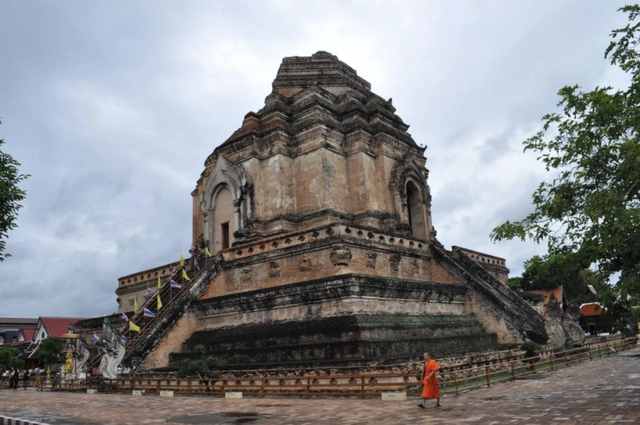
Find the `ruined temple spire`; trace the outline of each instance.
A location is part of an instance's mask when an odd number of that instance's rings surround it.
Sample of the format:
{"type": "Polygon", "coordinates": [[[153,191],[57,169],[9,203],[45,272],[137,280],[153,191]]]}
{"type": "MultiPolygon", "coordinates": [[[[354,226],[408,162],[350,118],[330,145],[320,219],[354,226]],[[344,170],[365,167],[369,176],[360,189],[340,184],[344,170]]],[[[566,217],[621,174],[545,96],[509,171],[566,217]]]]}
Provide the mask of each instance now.
{"type": "Polygon", "coordinates": [[[336,95],[340,95],[348,91],[355,90],[368,95],[371,89],[371,84],[359,76],[355,70],[330,53],[319,51],[309,57],[302,57],[296,56],[284,58],[272,85],[273,91],[285,97],[289,97],[309,87],[319,86],[336,95]]]}

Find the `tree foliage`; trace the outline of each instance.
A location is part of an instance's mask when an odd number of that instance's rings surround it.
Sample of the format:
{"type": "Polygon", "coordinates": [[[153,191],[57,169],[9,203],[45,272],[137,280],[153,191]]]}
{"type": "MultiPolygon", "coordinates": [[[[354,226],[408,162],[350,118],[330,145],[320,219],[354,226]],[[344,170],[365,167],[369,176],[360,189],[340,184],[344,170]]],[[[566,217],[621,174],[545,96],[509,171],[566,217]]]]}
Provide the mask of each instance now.
{"type": "Polygon", "coordinates": [[[217,370],[220,365],[220,361],[217,359],[212,357],[206,356],[206,349],[203,345],[199,344],[194,347],[193,351],[195,354],[195,359],[185,359],[182,363],[177,375],[182,378],[211,378],[216,379],[220,376],[217,370]]]}
{"type": "Polygon", "coordinates": [[[43,339],[39,346],[38,355],[39,360],[47,364],[53,363],[57,363],[61,361],[61,354],[63,346],[61,339],[56,337],[48,337],[43,339]]]}
{"type": "Polygon", "coordinates": [[[611,33],[612,40],[605,52],[605,58],[629,76],[629,86],[625,88],[597,87],[590,91],[583,91],[578,85],[562,87],[559,92],[559,111],[543,116],[543,130],[524,142],[525,151],[535,151],[547,170],[558,174],[554,181],[541,183],[533,195],[534,211],[519,221],[508,221],[492,230],[492,240],[519,239],[529,238],[537,242],[547,241],[550,256],[571,255],[572,266],[582,270],[593,266],[604,279],[620,275],[618,294],[625,297],[630,293],[640,293],[640,66],[639,23],[635,22],[640,14],[640,5],[631,5],[619,9],[628,15],[628,25],[611,33]]]}
{"type": "Polygon", "coordinates": [[[543,257],[539,256],[535,256],[525,262],[524,267],[524,271],[520,283],[520,288],[524,290],[540,290],[551,289],[562,286],[566,296],[574,304],[578,304],[589,301],[593,301],[592,296],[586,295],[587,285],[592,285],[599,294],[609,289],[605,282],[595,273],[591,270],[581,268],[580,263],[570,254],[552,256],[548,255],[543,257]]]}
{"type": "Polygon", "coordinates": [[[0,347],[0,370],[4,370],[14,368],[22,369],[24,366],[24,360],[19,358],[19,352],[14,349],[6,347],[0,347]]]}
{"type": "MultiPolygon", "coordinates": [[[[19,173],[18,168],[21,165],[9,155],[0,150],[0,263],[11,255],[5,252],[6,239],[8,238],[8,231],[17,228],[17,218],[18,212],[22,206],[20,203],[26,196],[26,192],[18,187],[19,183],[29,177],[29,175],[19,173]]],[[[0,149],[4,143],[4,140],[0,138],[0,149]]]]}

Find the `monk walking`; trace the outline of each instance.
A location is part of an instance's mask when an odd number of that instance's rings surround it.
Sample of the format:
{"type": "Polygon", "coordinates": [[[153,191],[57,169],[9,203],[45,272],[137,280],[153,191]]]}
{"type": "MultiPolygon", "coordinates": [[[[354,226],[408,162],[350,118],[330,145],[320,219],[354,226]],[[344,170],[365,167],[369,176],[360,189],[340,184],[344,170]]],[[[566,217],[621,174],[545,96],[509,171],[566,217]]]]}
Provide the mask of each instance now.
{"type": "Polygon", "coordinates": [[[431,358],[430,353],[424,353],[424,369],[422,377],[422,382],[424,386],[422,393],[422,403],[417,405],[421,408],[426,408],[426,403],[427,399],[436,399],[435,407],[440,407],[440,392],[436,373],[440,368],[437,362],[431,358]]]}

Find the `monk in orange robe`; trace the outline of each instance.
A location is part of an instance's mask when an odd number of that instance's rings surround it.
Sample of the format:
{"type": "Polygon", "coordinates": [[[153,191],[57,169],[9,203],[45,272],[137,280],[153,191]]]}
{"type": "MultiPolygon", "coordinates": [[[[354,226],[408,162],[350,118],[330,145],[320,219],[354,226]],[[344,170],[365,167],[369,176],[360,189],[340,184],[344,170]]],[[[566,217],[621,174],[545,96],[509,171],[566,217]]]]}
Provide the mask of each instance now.
{"type": "Polygon", "coordinates": [[[437,362],[431,358],[430,353],[424,353],[424,361],[425,359],[424,369],[422,377],[422,383],[424,386],[422,393],[422,403],[417,406],[422,408],[426,408],[426,403],[427,399],[436,399],[435,407],[440,407],[440,392],[436,373],[440,368],[437,362]]]}

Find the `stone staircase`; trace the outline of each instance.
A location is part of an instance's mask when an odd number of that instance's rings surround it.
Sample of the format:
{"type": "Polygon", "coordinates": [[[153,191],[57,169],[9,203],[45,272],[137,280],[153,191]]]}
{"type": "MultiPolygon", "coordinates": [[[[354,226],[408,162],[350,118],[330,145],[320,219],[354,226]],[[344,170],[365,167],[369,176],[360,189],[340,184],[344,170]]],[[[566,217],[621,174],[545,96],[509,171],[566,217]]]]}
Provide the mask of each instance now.
{"type": "Polygon", "coordinates": [[[128,323],[120,333],[127,337],[126,351],[122,362],[122,366],[134,372],[142,361],[163,337],[175,324],[189,307],[193,301],[198,298],[211,280],[220,270],[224,261],[222,255],[211,258],[205,259],[203,267],[190,277],[191,282],[182,278],[183,267],[178,267],[172,277],[163,282],[162,287],[156,291],[130,320],[140,327],[140,332],[130,331],[128,323]],[[144,318],[144,309],[148,309],[155,313],[155,318],[144,318]],[[182,289],[172,289],[171,284],[172,279],[182,285],[182,289]],[[159,293],[163,308],[157,311],[157,297],[159,293]]]}
{"type": "Polygon", "coordinates": [[[468,256],[459,247],[453,247],[452,251],[448,252],[441,246],[435,244],[431,246],[434,257],[442,266],[459,279],[471,290],[475,293],[506,321],[528,339],[540,344],[546,343],[548,339],[543,317],[530,305],[513,291],[499,281],[485,269],[468,256]]]}

